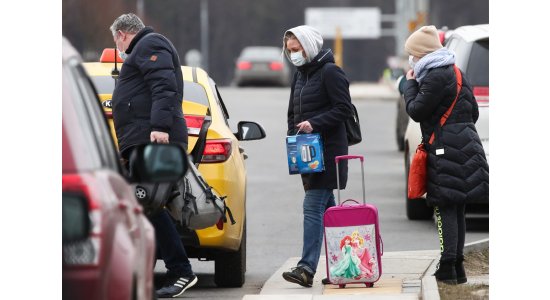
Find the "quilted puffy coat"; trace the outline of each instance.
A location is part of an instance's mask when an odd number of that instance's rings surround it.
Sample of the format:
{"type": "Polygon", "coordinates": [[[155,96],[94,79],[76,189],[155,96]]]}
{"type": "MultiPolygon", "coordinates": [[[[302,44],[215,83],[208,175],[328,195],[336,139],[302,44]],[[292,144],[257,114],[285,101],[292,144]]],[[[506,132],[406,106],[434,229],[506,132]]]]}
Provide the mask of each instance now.
{"type": "Polygon", "coordinates": [[[428,152],[428,167],[427,204],[442,206],[469,203],[487,203],[489,196],[489,169],[484,150],[476,129],[475,124],[479,116],[478,106],[467,78],[463,75],[463,85],[456,103],[449,117],[443,127],[439,126],[440,118],[451,105],[456,95],[457,89],[457,80],[452,65],[430,69],[420,86],[415,79],[407,80],[404,96],[407,112],[413,120],[420,123],[423,141],[426,141],[426,148],[428,152]],[[435,141],[431,146],[427,142],[435,130],[435,141]],[[436,155],[436,149],[443,149],[443,154],[436,155]]]}
{"type": "MultiPolygon", "coordinates": [[[[289,135],[296,134],[296,125],[303,121],[309,121],[313,129],[313,133],[320,133],[323,139],[325,171],[321,173],[302,174],[302,181],[305,190],[314,189],[337,189],[335,157],[348,154],[347,134],[344,122],[352,113],[351,99],[349,92],[349,83],[343,71],[334,63],[334,59],[330,49],[322,49],[312,61],[299,67],[295,74],[290,97],[287,116],[288,130],[289,135]]],[[[340,189],[346,188],[347,180],[347,161],[340,161],[339,168],[340,189]]]]}
{"type": "Polygon", "coordinates": [[[113,94],[113,118],[122,158],[128,158],[129,150],[134,146],[150,142],[150,131],[168,132],[170,143],[176,142],[186,144],[188,139],[186,123],[182,113],[183,79],[178,55],[176,50],[170,41],[161,35],[154,32],[152,28],[145,26],[134,38],[126,51],[128,55],[121,68],[117,84],[113,94]]]}

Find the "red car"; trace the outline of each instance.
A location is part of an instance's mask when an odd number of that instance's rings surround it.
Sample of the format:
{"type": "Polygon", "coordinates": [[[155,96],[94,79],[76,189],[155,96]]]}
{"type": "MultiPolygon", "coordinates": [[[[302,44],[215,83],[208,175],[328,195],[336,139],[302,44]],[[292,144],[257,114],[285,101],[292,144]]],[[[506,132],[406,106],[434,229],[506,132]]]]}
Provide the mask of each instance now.
{"type": "MultiPolygon", "coordinates": [[[[153,265],[155,258],[155,240],[154,229],[145,216],[142,209],[135,196],[135,187],[131,186],[126,179],[99,102],[90,80],[82,66],[80,56],[64,37],[62,55],[62,202],[63,213],[62,278],[64,299],[150,299],[154,297],[153,280],[153,265]]],[[[155,160],[144,160],[149,165],[154,164],[155,160]]],[[[179,178],[184,175],[180,164],[179,178]]],[[[149,145],[156,150],[158,145],[149,145]]],[[[171,148],[175,145],[163,145],[171,148]]]]}

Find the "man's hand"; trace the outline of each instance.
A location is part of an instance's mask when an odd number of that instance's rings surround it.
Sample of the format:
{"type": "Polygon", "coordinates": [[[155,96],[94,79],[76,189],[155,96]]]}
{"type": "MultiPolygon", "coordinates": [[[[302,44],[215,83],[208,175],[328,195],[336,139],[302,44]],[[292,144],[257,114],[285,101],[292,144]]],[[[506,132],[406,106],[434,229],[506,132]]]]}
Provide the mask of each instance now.
{"type": "Polygon", "coordinates": [[[310,121],[306,121],[302,122],[295,126],[298,128],[300,132],[310,133],[314,130],[309,122],[310,121]]]}
{"type": "Polygon", "coordinates": [[[169,142],[169,134],[164,132],[156,131],[152,131],[150,135],[151,142],[156,142],[160,144],[168,144],[169,142]]]}
{"type": "Polygon", "coordinates": [[[407,80],[414,79],[416,79],[414,72],[414,71],[415,70],[411,69],[407,72],[406,76],[407,80]]]}

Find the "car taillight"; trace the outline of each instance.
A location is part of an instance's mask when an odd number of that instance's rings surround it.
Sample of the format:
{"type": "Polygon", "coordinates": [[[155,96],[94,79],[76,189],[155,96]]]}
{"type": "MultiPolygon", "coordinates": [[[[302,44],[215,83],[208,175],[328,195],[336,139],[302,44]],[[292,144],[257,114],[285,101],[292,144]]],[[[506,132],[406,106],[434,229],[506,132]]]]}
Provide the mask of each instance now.
{"type": "Polygon", "coordinates": [[[489,105],[489,87],[481,86],[475,86],[473,89],[473,93],[477,101],[479,107],[488,107],[489,105]]]}
{"type": "Polygon", "coordinates": [[[206,143],[202,158],[201,163],[214,163],[223,162],[229,159],[231,153],[232,147],[232,143],[230,139],[222,139],[218,140],[207,140],[206,143]]]}
{"type": "Polygon", "coordinates": [[[89,236],[85,239],[73,242],[64,243],[62,247],[63,259],[64,264],[71,265],[98,265],[101,245],[101,219],[99,193],[99,188],[93,177],[84,175],[71,174],[62,176],[62,189],[63,197],[67,195],[83,197],[88,202],[88,216],[90,219],[91,230],[89,236]]]}
{"type": "Polygon", "coordinates": [[[270,69],[274,71],[281,71],[283,68],[283,64],[280,62],[271,62],[270,65],[270,69]]]}
{"type": "Polygon", "coordinates": [[[186,123],[188,130],[188,135],[194,136],[198,136],[202,127],[204,120],[204,116],[190,115],[185,115],[184,117],[186,121],[186,123]]]}
{"type": "Polygon", "coordinates": [[[252,65],[251,62],[243,61],[242,61],[237,64],[237,68],[241,70],[247,70],[251,69],[252,65]]]}

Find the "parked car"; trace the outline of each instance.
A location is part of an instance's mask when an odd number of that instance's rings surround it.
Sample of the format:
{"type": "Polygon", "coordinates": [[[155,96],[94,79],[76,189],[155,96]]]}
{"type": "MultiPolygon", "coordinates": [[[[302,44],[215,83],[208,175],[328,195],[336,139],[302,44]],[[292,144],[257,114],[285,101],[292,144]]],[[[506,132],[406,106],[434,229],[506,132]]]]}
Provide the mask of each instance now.
{"type": "MultiPolygon", "coordinates": [[[[259,124],[252,122],[239,122],[236,134],[229,127],[229,114],[214,80],[201,68],[182,66],[184,84],[183,109],[188,128],[189,140],[188,151],[203,177],[219,196],[228,196],[225,200],[236,221],[235,226],[221,221],[216,225],[202,230],[191,230],[177,226],[189,257],[215,261],[215,283],[221,287],[240,287],[244,284],[246,267],[246,170],[244,161],[247,156],[239,142],[265,138],[265,132],[259,124]]],[[[115,82],[111,74],[114,67],[114,49],[106,49],[99,62],[86,63],[85,67],[95,84],[106,115],[111,118],[109,122],[114,140],[116,141],[116,135],[113,128],[111,107],[110,103],[115,82]]],[[[117,68],[122,67],[117,62],[117,68]]]]}
{"type": "MultiPolygon", "coordinates": [[[[456,52],[456,65],[464,72],[465,76],[470,83],[479,108],[479,119],[475,125],[482,143],[488,162],[489,160],[489,24],[479,25],[464,26],[457,28],[449,34],[445,41],[445,47],[456,52]]],[[[404,151],[405,165],[405,178],[408,178],[409,167],[417,146],[421,140],[421,133],[419,124],[410,119],[406,130],[404,139],[405,147],[404,151]]],[[[426,205],[425,199],[415,199],[415,201],[410,201],[405,190],[405,198],[407,209],[407,217],[412,220],[419,219],[431,219],[434,211],[426,205]]],[[[487,218],[489,211],[489,202],[477,204],[470,204],[466,206],[467,217],[471,218],[476,217],[487,218]]]]}
{"type": "MultiPolygon", "coordinates": [[[[153,261],[155,253],[155,234],[152,226],[144,215],[143,210],[135,196],[134,190],[125,177],[116,148],[109,133],[109,129],[92,83],[84,70],[80,56],[67,40],[63,37],[62,52],[62,229],[62,286],[64,299],[150,299],[154,297],[153,280],[153,261]]],[[[182,163],[180,173],[164,169],[167,181],[177,180],[185,174],[187,164],[182,163]]],[[[179,148],[179,157],[183,163],[186,154],[180,147],[173,145],[148,145],[154,149],[179,148]]],[[[138,155],[137,162],[155,165],[158,161],[151,158],[147,158],[138,155]]]]}
{"type": "Polygon", "coordinates": [[[401,75],[403,76],[398,77],[396,81],[396,89],[400,92],[397,101],[396,133],[396,139],[399,151],[404,151],[405,147],[405,132],[407,128],[410,118],[406,112],[405,101],[403,100],[403,96],[402,91],[406,82],[406,75],[401,75]]]}
{"type": "Polygon", "coordinates": [[[290,84],[290,68],[288,64],[282,56],[282,49],[279,47],[255,46],[244,47],[237,59],[235,71],[234,82],[237,86],[240,86],[254,84],[272,84],[286,86],[290,84]]]}

